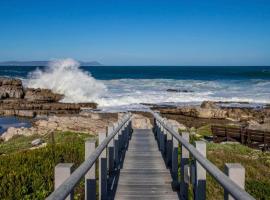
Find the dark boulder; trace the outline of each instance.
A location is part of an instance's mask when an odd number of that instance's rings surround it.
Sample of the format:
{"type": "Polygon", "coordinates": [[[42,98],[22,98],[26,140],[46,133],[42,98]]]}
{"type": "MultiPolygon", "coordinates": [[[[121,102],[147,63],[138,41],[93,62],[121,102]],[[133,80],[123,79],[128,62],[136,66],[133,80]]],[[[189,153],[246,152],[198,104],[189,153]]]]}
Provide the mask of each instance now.
{"type": "Polygon", "coordinates": [[[192,93],[193,91],[185,89],[168,89],[165,91],[169,92],[182,93],[192,93]]]}

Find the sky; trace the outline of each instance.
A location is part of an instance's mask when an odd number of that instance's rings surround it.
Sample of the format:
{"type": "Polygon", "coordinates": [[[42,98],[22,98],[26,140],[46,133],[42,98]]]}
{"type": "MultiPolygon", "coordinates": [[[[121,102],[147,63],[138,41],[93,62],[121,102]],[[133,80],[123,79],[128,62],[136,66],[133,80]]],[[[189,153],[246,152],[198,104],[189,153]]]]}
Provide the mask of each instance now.
{"type": "Polygon", "coordinates": [[[83,61],[97,61],[105,65],[270,65],[270,0],[151,0],[66,0],[46,0],[42,1],[32,0],[0,0],[0,61],[17,60],[48,60],[68,57],[83,61]]]}

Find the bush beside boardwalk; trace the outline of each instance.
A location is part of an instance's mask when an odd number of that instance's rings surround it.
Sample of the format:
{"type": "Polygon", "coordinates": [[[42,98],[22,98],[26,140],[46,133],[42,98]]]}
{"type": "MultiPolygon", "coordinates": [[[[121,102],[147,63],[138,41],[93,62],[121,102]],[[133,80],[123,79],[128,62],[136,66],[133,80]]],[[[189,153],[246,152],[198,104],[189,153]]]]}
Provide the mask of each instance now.
{"type": "MultiPolygon", "coordinates": [[[[22,150],[17,153],[18,149],[26,149],[31,141],[32,137],[28,138],[23,136],[12,139],[9,144],[10,149],[5,143],[0,144],[0,151],[8,154],[0,156],[0,199],[43,199],[49,195],[53,191],[54,185],[54,166],[60,162],[70,162],[75,163],[76,168],[84,159],[84,139],[90,136],[86,134],[67,132],[55,134],[55,145],[52,144],[51,139],[49,135],[42,139],[49,144],[45,147],[33,150],[22,150]],[[17,140],[20,145],[15,148],[17,149],[11,147],[16,143],[17,140]]],[[[81,183],[77,190],[82,190],[83,186],[81,183]]],[[[76,198],[84,198],[83,193],[76,198]]]]}

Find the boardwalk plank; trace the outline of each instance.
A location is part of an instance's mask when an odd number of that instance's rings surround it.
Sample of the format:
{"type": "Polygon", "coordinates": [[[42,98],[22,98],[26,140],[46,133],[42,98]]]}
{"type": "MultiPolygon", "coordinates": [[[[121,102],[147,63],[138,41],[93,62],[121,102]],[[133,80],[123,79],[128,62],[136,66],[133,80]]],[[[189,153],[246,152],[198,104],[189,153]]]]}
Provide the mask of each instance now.
{"type": "Polygon", "coordinates": [[[118,183],[115,196],[115,199],[121,200],[123,199],[128,200],[139,199],[137,200],[150,199],[179,199],[176,191],[173,191],[171,184],[172,184],[172,178],[169,170],[167,169],[155,139],[152,130],[148,129],[134,129],[125,157],[122,169],[121,168],[118,183]]]}

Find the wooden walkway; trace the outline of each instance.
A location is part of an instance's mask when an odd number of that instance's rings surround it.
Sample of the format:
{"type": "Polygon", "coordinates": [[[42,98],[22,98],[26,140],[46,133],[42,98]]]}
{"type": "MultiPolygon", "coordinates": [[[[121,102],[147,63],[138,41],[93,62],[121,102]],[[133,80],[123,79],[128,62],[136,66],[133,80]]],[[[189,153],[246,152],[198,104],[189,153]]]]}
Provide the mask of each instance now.
{"type": "Polygon", "coordinates": [[[158,148],[157,142],[151,129],[135,129],[132,134],[131,139],[129,143],[128,149],[126,152],[123,167],[121,168],[117,186],[116,190],[115,199],[124,200],[135,199],[168,199],[172,200],[175,199],[179,199],[177,192],[173,191],[171,184],[172,184],[172,180],[170,172],[167,168],[164,161],[162,156],[158,148]]]}

